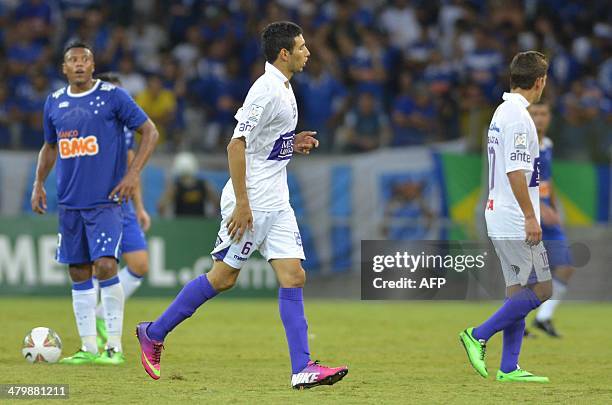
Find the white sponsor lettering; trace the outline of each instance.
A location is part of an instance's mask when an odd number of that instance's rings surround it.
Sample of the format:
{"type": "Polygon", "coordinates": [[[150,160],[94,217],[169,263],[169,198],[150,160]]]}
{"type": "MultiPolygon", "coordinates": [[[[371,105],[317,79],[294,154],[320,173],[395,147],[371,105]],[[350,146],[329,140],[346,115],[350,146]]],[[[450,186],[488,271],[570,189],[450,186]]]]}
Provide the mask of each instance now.
{"type": "Polygon", "coordinates": [[[316,382],[318,377],[320,373],[300,373],[296,374],[292,374],[292,385],[294,386],[300,384],[307,384],[316,382]]]}

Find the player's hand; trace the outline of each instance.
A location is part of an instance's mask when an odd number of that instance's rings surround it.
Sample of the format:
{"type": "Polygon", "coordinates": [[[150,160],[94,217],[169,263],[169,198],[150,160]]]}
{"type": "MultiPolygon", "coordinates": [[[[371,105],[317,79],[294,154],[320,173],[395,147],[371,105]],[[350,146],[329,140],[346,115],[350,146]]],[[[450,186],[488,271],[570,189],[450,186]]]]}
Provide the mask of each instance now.
{"type": "Polygon", "coordinates": [[[531,218],[526,218],[525,223],[526,243],[530,246],[535,246],[541,242],[542,236],[542,230],[535,217],[529,217],[531,218]]]}
{"type": "Polygon", "coordinates": [[[117,186],[112,190],[108,197],[111,200],[116,201],[120,203],[127,201],[132,198],[136,191],[139,179],[139,176],[133,172],[129,171],[127,173],[117,186]]]}
{"type": "Polygon", "coordinates": [[[551,207],[545,204],[541,204],[541,219],[543,224],[550,225],[557,225],[561,223],[559,214],[551,207]]]}
{"type": "Polygon", "coordinates": [[[151,225],[151,220],[149,215],[146,210],[142,209],[136,211],[136,214],[138,222],[141,228],[144,232],[148,231],[151,225]]]}
{"type": "Polygon", "coordinates": [[[249,203],[241,203],[236,205],[232,214],[227,223],[228,234],[233,241],[239,242],[244,234],[248,230],[253,231],[253,218],[249,203]]]}
{"type": "Polygon", "coordinates": [[[318,148],[319,144],[318,140],[314,138],[317,132],[311,131],[303,131],[295,135],[294,142],[294,150],[301,154],[309,154],[313,148],[318,148]]]}
{"type": "Polygon", "coordinates": [[[31,200],[31,207],[34,213],[43,214],[46,212],[47,206],[46,192],[44,186],[35,184],[32,191],[31,200]]]}

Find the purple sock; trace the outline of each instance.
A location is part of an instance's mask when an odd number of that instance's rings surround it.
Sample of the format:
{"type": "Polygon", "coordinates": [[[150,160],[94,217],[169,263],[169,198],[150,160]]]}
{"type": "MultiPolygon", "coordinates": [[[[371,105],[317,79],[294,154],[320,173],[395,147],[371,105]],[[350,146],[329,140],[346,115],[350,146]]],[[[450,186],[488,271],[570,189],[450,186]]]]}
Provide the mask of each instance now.
{"type": "Polygon", "coordinates": [[[505,301],[501,308],[486,321],[482,324],[473,330],[473,336],[477,339],[482,339],[486,341],[497,332],[505,329],[522,319],[524,319],[529,312],[538,307],[541,303],[535,293],[529,288],[524,288],[505,301]]]}
{"type": "Polygon", "coordinates": [[[203,274],[186,284],[174,300],[159,318],[148,327],[147,334],[152,340],[163,341],[168,333],[174,329],[177,325],[192,315],[198,307],[208,300],[216,296],[217,293],[208,280],[206,275],[203,274]]]}
{"type": "Polygon", "coordinates": [[[293,375],[298,373],[307,366],[310,359],[310,352],[309,352],[307,331],[308,327],[304,313],[303,296],[303,288],[279,288],[279,308],[280,316],[284,326],[286,334],[290,355],[293,375]]]}
{"type": "Polygon", "coordinates": [[[523,318],[503,330],[503,349],[500,370],[505,373],[509,373],[517,369],[518,362],[525,329],[525,319],[523,318]]]}

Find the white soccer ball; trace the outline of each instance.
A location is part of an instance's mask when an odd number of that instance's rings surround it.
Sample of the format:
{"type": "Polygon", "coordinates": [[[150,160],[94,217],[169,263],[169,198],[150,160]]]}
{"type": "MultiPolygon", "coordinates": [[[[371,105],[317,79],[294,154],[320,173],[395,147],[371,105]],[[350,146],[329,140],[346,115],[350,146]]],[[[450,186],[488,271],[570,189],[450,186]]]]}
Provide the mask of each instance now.
{"type": "Polygon", "coordinates": [[[44,362],[53,363],[57,362],[61,354],[62,346],[61,340],[58,334],[51,329],[44,327],[36,327],[29,332],[25,337],[22,352],[23,355],[26,360],[31,363],[35,363],[44,362]]]}

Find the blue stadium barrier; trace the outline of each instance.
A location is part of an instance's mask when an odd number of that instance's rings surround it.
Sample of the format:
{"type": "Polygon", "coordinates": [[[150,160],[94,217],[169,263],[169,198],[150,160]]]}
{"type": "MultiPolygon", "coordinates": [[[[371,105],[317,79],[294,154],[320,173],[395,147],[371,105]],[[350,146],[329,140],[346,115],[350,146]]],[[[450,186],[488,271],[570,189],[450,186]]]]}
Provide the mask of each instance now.
{"type": "Polygon", "coordinates": [[[336,166],[332,169],[331,176],[330,205],[330,215],[332,223],[331,234],[332,256],[332,270],[335,272],[342,272],[351,270],[352,232],[349,223],[352,211],[352,168],[349,166],[336,166]]]}

